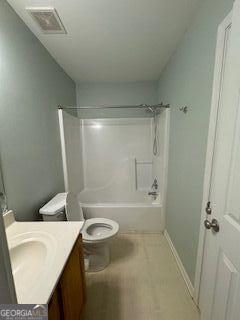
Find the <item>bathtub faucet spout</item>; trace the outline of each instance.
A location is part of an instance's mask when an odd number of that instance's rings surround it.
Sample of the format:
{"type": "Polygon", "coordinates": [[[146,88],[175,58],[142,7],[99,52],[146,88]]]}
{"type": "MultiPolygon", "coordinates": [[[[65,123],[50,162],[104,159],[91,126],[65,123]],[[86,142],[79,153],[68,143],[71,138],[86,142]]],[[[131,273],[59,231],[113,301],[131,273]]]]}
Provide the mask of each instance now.
{"type": "Polygon", "coordinates": [[[157,192],[155,191],[151,191],[147,193],[149,194],[147,195],[156,196],[157,196],[157,192]]]}
{"type": "Polygon", "coordinates": [[[147,193],[149,194],[148,195],[152,196],[154,200],[156,200],[158,195],[159,194],[155,191],[151,191],[147,193]]]}

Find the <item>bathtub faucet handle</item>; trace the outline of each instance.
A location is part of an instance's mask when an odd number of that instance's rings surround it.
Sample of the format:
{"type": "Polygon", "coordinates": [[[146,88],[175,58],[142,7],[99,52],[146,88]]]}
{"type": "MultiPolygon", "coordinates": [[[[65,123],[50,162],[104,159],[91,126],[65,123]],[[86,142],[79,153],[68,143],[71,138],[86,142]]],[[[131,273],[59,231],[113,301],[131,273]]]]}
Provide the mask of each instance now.
{"type": "Polygon", "coordinates": [[[157,178],[155,178],[152,185],[152,189],[158,190],[156,189],[158,189],[158,185],[157,178]]]}

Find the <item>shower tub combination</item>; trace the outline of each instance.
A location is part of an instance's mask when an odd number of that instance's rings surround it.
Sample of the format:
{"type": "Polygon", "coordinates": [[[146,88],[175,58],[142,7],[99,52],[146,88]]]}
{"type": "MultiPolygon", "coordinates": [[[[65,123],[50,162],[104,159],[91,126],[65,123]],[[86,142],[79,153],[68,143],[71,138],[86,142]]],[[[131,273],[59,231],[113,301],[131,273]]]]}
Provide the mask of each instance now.
{"type": "Polygon", "coordinates": [[[96,190],[94,193],[92,190],[84,190],[78,194],[78,199],[79,203],[83,209],[84,215],[86,219],[99,217],[113,220],[119,223],[120,228],[120,232],[132,232],[130,231],[154,233],[163,231],[164,227],[162,207],[160,196],[155,200],[151,199],[153,198],[146,193],[140,192],[136,192],[134,196],[133,195],[127,199],[121,201],[109,198],[109,193],[99,195],[96,190]]]}
{"type": "Polygon", "coordinates": [[[59,117],[63,162],[65,189],[77,194],[79,203],[86,219],[95,218],[106,218],[118,222],[121,232],[141,232],[152,233],[163,232],[165,225],[164,204],[166,184],[167,142],[169,115],[167,111],[154,111],[154,118],[120,118],[80,119],[59,109],[59,117]],[[156,192],[156,196],[147,194],[151,191],[156,192]],[[156,189],[152,182],[156,180],[156,189]]]}

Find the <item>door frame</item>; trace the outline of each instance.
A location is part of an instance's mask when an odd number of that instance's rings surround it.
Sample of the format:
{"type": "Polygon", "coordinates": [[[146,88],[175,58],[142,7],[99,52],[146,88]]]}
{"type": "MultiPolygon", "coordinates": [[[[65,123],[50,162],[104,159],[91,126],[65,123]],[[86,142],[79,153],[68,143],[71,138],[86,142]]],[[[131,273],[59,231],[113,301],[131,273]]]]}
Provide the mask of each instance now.
{"type": "Polygon", "coordinates": [[[216,132],[218,115],[219,105],[219,101],[221,96],[222,78],[222,73],[223,67],[225,60],[225,41],[226,29],[231,26],[232,20],[232,10],[218,26],[217,40],[215,56],[214,78],[213,82],[212,97],[209,125],[207,147],[205,163],[204,181],[203,188],[203,192],[199,236],[197,259],[195,275],[193,299],[198,306],[199,302],[200,290],[201,282],[202,266],[204,253],[204,249],[206,230],[204,227],[204,221],[206,218],[206,214],[205,210],[207,202],[209,201],[209,197],[211,182],[211,176],[213,163],[216,132]]]}

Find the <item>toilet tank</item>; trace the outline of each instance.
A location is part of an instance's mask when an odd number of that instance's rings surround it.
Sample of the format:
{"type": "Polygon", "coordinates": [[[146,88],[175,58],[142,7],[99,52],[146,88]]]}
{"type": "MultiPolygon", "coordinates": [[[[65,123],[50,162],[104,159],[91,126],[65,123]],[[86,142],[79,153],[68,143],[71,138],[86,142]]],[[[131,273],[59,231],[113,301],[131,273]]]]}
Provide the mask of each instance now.
{"type": "Polygon", "coordinates": [[[73,193],[69,192],[67,193],[60,193],[58,194],[54,197],[39,210],[39,213],[43,216],[43,220],[46,221],[61,221],[65,220],[72,221],[83,221],[84,219],[82,208],[80,206],[77,200],[77,198],[73,193]]]}
{"type": "Polygon", "coordinates": [[[66,198],[67,194],[65,193],[60,193],[56,195],[48,202],[41,208],[40,208],[39,212],[42,216],[44,221],[62,221],[66,220],[65,209],[66,202],[66,198]]]}

